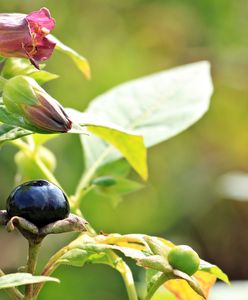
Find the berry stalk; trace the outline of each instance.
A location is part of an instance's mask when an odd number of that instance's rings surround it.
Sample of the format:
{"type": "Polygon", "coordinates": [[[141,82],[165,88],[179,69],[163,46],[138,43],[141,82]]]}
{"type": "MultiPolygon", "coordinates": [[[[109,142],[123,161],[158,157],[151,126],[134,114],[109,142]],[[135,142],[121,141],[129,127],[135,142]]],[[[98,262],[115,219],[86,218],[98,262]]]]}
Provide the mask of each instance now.
{"type": "MultiPolygon", "coordinates": [[[[39,250],[41,245],[41,241],[38,242],[36,241],[29,240],[29,251],[27,265],[27,272],[32,274],[33,275],[34,275],[37,263],[37,261],[39,250]]],[[[25,291],[25,296],[24,300],[33,300],[33,284],[30,284],[26,286],[25,291]]]]}

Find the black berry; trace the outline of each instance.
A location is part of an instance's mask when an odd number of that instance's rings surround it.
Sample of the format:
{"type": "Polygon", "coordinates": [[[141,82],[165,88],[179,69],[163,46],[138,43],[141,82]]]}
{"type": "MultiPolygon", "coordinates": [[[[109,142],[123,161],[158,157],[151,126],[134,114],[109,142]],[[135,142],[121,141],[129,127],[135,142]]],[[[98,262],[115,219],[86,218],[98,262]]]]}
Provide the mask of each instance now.
{"type": "Polygon", "coordinates": [[[39,227],[41,227],[50,223],[66,218],[68,215],[70,210],[69,205],[67,198],[61,189],[55,185],[45,180],[34,180],[22,184],[17,187],[12,191],[7,200],[7,212],[9,217],[17,216],[22,217],[33,223],[39,227]]]}

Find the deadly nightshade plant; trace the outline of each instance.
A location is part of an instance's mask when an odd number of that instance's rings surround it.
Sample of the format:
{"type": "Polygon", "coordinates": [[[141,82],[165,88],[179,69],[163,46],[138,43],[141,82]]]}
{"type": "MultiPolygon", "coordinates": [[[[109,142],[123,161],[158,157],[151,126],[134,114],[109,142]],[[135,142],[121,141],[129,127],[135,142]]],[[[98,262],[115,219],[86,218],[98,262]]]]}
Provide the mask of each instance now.
{"type": "Polygon", "coordinates": [[[51,276],[55,269],[64,264],[81,267],[88,263],[101,263],[109,265],[120,273],[125,283],[129,300],[150,300],[161,285],[173,293],[177,299],[183,299],[186,294],[192,299],[207,298],[209,290],[217,278],[228,283],[228,277],[216,266],[199,259],[197,252],[176,246],[165,239],[144,234],[99,234],[84,220],[81,205],[86,196],[97,194],[117,205],[125,194],[140,190],[144,185],[128,178],[131,166],[143,180],[147,180],[147,148],[166,140],[184,130],[194,123],[207,111],[212,91],[212,86],[208,62],[201,62],[162,72],[121,85],[96,98],[84,113],[71,109],[65,109],[39,85],[56,78],[56,75],[43,70],[37,70],[39,62],[44,61],[50,57],[54,49],[60,51],[69,56],[86,77],[90,78],[90,69],[86,59],[51,35],[47,36],[55,24],[47,8],[26,15],[22,14],[0,14],[0,53],[3,57],[1,66],[0,85],[1,96],[0,103],[0,144],[10,143],[20,149],[15,158],[17,169],[17,178],[20,183],[8,197],[6,210],[0,211],[0,225],[5,226],[8,231],[13,231],[16,227],[29,242],[29,253],[25,271],[6,275],[0,268],[0,287],[13,299],[33,300],[37,298],[41,289],[46,281],[59,281],[51,276]],[[85,168],[73,194],[67,196],[53,172],[56,164],[56,157],[44,144],[58,135],[68,133],[78,134],[84,149],[85,168]],[[55,253],[48,261],[40,275],[36,276],[36,265],[41,243],[48,234],[55,234],[70,231],[80,232],[76,238],[55,253]],[[146,280],[139,283],[140,289],[136,288],[131,270],[119,253],[134,260],[146,272],[146,280]],[[193,257],[192,264],[184,262],[188,255],[193,257]],[[18,289],[22,285],[26,286],[24,294],[18,289]],[[30,64],[28,58],[34,66],[30,64]]]}

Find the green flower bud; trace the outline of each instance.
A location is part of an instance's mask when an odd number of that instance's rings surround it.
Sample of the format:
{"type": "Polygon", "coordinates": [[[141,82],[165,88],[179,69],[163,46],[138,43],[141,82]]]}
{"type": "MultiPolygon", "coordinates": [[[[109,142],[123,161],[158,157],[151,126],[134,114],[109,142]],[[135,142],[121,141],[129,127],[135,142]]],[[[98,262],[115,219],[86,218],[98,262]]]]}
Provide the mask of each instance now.
{"type": "Polygon", "coordinates": [[[35,80],[29,77],[20,75],[9,79],[4,86],[3,91],[3,101],[8,111],[16,115],[24,120],[24,122],[36,128],[38,132],[50,133],[59,132],[66,132],[71,129],[72,123],[65,112],[62,106],[43,89],[39,86],[35,80]]]}

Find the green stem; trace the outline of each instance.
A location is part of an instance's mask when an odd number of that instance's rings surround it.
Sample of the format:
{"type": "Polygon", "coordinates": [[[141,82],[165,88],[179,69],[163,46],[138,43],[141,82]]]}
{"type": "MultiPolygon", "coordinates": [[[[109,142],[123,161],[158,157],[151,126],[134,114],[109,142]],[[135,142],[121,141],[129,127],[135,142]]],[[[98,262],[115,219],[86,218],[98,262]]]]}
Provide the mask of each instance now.
{"type": "Polygon", "coordinates": [[[18,139],[14,140],[10,141],[10,142],[21,150],[25,152],[31,153],[31,149],[30,149],[29,145],[20,139],[18,139]]]}
{"type": "Polygon", "coordinates": [[[144,300],[150,300],[155,293],[161,285],[165,283],[166,281],[171,279],[175,277],[172,276],[172,277],[168,274],[164,273],[163,272],[153,284],[149,290],[147,295],[146,296],[144,300]]]}
{"type": "Polygon", "coordinates": [[[85,190],[87,190],[88,186],[96,171],[106,156],[108,155],[111,148],[109,148],[102,153],[102,154],[87,171],[88,172],[84,173],[79,182],[77,187],[75,195],[72,196],[74,201],[74,208],[76,209],[79,207],[81,198],[85,195],[85,190]]]}
{"type": "MultiPolygon", "coordinates": [[[[32,276],[35,272],[39,250],[41,245],[41,244],[40,240],[39,242],[29,240],[29,251],[27,265],[27,272],[32,274],[32,276]]],[[[33,300],[33,284],[28,284],[30,285],[26,285],[25,292],[25,296],[24,300],[33,300]]]]}
{"type": "MultiPolygon", "coordinates": [[[[23,296],[21,292],[16,288],[7,288],[9,289],[5,289],[5,291],[10,297],[11,298],[14,300],[19,300],[23,299],[23,296]]],[[[4,276],[5,274],[0,268],[0,277],[4,276]]]]}
{"type": "MultiPolygon", "coordinates": [[[[41,274],[41,275],[46,276],[50,276],[55,270],[58,266],[58,261],[66,252],[70,250],[71,249],[67,246],[61,249],[51,257],[46,265],[43,270],[41,274]]],[[[33,300],[35,300],[38,296],[38,295],[42,288],[44,284],[45,283],[41,282],[34,285],[33,298],[33,300]]]]}
{"type": "Polygon", "coordinates": [[[57,180],[55,176],[53,174],[39,158],[36,158],[36,163],[38,167],[42,172],[43,173],[45,178],[55,184],[62,189],[61,185],[60,184],[57,180]]]}
{"type": "Polygon", "coordinates": [[[121,258],[111,250],[109,253],[109,254],[111,258],[114,262],[117,262],[115,267],[117,271],[121,274],[123,280],[127,291],[128,297],[129,300],[138,300],[137,294],[134,281],[132,273],[128,265],[124,262],[122,258],[121,258]]]}

